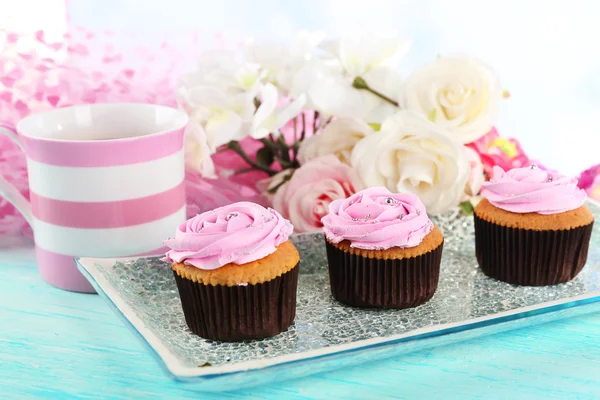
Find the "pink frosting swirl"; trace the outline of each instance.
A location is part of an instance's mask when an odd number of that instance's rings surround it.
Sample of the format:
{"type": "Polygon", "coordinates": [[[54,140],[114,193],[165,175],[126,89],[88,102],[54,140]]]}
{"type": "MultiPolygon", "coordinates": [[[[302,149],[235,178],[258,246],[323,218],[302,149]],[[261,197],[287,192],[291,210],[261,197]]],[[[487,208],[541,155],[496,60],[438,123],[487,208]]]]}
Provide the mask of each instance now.
{"type": "Polygon", "coordinates": [[[426,235],[432,231],[433,225],[426,213],[425,206],[416,195],[405,193],[397,194],[391,193],[386,187],[376,187],[363,190],[345,199],[333,201],[329,206],[329,214],[322,218],[325,234],[328,240],[335,244],[345,240],[350,241],[351,247],[369,250],[383,250],[393,247],[414,247],[420,244],[426,235]]]}
{"type": "Polygon", "coordinates": [[[164,244],[171,249],[166,254],[165,260],[172,263],[183,263],[205,270],[213,270],[230,263],[243,264],[263,258],[270,254],[274,253],[279,245],[287,241],[293,230],[291,223],[274,210],[265,208],[257,204],[249,202],[239,202],[200,214],[179,225],[174,239],[165,240],[164,244]]]}
{"type": "Polygon", "coordinates": [[[494,206],[513,213],[523,213],[556,214],[576,209],[583,205],[586,195],[585,191],[577,187],[577,179],[568,177],[532,165],[525,168],[516,168],[506,172],[501,168],[497,166],[493,168],[493,178],[488,182],[484,183],[481,193],[494,206]]]}

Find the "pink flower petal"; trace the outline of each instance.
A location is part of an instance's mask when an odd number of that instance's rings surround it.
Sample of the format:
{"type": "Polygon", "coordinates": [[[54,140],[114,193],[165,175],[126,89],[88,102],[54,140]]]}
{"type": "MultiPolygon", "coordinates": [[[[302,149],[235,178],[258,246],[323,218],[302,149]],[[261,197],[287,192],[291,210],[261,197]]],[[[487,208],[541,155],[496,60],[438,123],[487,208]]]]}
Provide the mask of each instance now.
{"type": "Polygon", "coordinates": [[[15,109],[23,116],[27,115],[29,112],[29,108],[27,104],[20,100],[17,100],[14,104],[15,109]]]}
{"type": "Polygon", "coordinates": [[[12,97],[13,97],[12,93],[8,91],[3,91],[5,92],[0,92],[0,100],[4,101],[9,103],[12,102],[12,97]]]}
{"type": "Polygon", "coordinates": [[[15,81],[15,79],[13,79],[7,76],[2,76],[4,77],[0,77],[0,83],[2,83],[5,87],[10,88],[14,85],[15,81]]]}
{"type": "Polygon", "coordinates": [[[67,50],[70,54],[85,56],[87,56],[89,53],[88,49],[83,45],[81,44],[75,44],[73,45],[68,47],[67,50]]]}
{"type": "Polygon", "coordinates": [[[7,34],[6,39],[8,44],[12,44],[17,43],[19,39],[19,35],[16,33],[12,32],[7,34]]]}
{"type": "Polygon", "coordinates": [[[35,39],[39,41],[40,42],[45,44],[44,36],[44,32],[41,30],[37,30],[34,35],[35,39]]]}
{"type": "Polygon", "coordinates": [[[56,96],[49,96],[46,98],[48,102],[49,102],[52,107],[56,107],[59,101],[60,101],[60,97],[56,96]]]}
{"type": "Polygon", "coordinates": [[[103,82],[101,85],[94,89],[92,90],[98,93],[105,92],[105,93],[110,92],[110,88],[108,84],[103,82]]]}
{"type": "Polygon", "coordinates": [[[122,54],[118,54],[114,56],[107,56],[103,57],[102,62],[105,63],[109,63],[118,62],[122,61],[123,57],[123,55],[122,54]]]}
{"type": "Polygon", "coordinates": [[[22,53],[18,53],[19,57],[23,59],[24,60],[28,61],[33,59],[33,55],[32,54],[22,53]]]}
{"type": "Polygon", "coordinates": [[[19,68],[21,67],[16,67],[8,74],[6,75],[8,76],[16,82],[23,78],[24,74],[23,69],[19,68]]]}

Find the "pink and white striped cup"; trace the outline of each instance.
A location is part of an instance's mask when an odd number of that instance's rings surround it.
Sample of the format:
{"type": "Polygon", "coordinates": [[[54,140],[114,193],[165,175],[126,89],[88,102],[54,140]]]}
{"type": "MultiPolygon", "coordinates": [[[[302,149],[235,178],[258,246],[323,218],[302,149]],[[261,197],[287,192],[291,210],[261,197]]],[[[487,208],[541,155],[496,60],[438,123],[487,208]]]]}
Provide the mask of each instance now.
{"type": "Polygon", "coordinates": [[[27,158],[30,193],[30,202],[5,180],[0,178],[0,193],[21,212],[33,228],[38,266],[42,278],[50,284],[63,289],[81,292],[94,292],[92,287],[76,268],[73,258],[78,256],[113,257],[158,253],[162,247],[162,241],[172,235],[179,223],[185,220],[184,160],[183,135],[188,116],[182,111],[163,106],[140,104],[94,104],[64,108],[29,116],[19,122],[16,129],[7,124],[0,125],[0,132],[14,140],[23,150],[27,158]]]}

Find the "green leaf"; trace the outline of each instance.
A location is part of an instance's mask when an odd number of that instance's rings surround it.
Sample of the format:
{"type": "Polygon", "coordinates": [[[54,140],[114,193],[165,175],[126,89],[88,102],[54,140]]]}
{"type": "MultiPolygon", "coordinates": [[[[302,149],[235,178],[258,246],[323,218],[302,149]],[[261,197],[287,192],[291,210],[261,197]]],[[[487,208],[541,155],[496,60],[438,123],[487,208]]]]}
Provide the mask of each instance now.
{"type": "Polygon", "coordinates": [[[381,128],[381,124],[377,123],[371,123],[367,124],[375,131],[378,132],[381,128]]]}
{"type": "Polygon", "coordinates": [[[432,122],[435,122],[437,117],[437,109],[433,108],[428,115],[428,120],[432,122]]]}
{"type": "Polygon", "coordinates": [[[274,159],[274,154],[270,148],[265,146],[258,150],[257,155],[257,162],[261,165],[267,167],[268,167],[273,163],[274,159]]]}
{"type": "Polygon", "coordinates": [[[469,200],[462,202],[459,204],[459,208],[460,208],[464,216],[469,216],[473,215],[474,208],[472,204],[469,200]]]}

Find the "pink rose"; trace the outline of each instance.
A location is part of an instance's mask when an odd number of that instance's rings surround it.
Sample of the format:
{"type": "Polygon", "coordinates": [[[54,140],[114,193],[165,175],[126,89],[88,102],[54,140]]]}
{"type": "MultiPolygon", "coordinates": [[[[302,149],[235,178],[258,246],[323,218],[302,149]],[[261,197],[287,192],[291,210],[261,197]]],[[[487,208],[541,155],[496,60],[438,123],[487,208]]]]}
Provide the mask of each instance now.
{"type": "MultiPolygon", "coordinates": [[[[352,168],[341,162],[334,155],[328,155],[311,160],[296,170],[288,181],[281,185],[272,197],[273,208],[277,210],[293,224],[296,232],[307,232],[320,229],[322,225],[321,218],[327,214],[331,202],[338,199],[344,199],[362,189],[363,185],[358,176],[352,168]]],[[[273,177],[270,181],[268,188],[272,189],[282,182],[292,171],[286,170],[273,177]]]]}
{"type": "Polygon", "coordinates": [[[478,195],[481,189],[482,185],[485,180],[484,169],[480,155],[476,151],[469,147],[465,147],[466,151],[470,169],[470,174],[469,179],[465,188],[465,194],[462,200],[465,201],[474,196],[478,195]]]}
{"type": "Polygon", "coordinates": [[[494,127],[492,130],[478,140],[467,145],[467,146],[474,150],[480,155],[486,175],[490,178],[493,166],[499,166],[505,170],[523,167],[530,164],[530,160],[523,150],[518,140],[511,138],[507,139],[500,136],[494,127]]]}
{"type": "Polygon", "coordinates": [[[578,186],[586,191],[589,197],[598,201],[600,201],[600,163],[594,166],[581,173],[580,178],[579,176],[578,186]]]}

